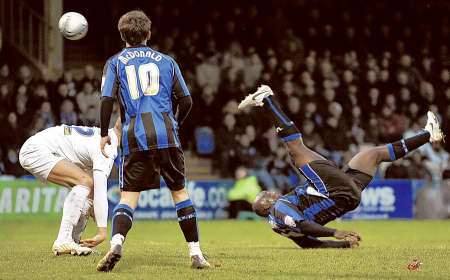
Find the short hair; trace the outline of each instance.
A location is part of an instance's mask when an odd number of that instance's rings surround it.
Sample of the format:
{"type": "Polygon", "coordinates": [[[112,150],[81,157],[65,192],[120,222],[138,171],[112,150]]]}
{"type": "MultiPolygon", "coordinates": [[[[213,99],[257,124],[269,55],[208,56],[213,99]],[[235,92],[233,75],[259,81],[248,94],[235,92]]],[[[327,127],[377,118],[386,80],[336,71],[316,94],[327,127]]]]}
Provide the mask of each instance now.
{"type": "Polygon", "coordinates": [[[121,16],[118,23],[118,29],[120,33],[122,40],[132,46],[135,46],[150,38],[151,21],[143,11],[137,10],[133,10],[128,12],[121,16]]]}
{"type": "Polygon", "coordinates": [[[265,217],[269,216],[270,210],[280,196],[278,193],[267,191],[261,191],[256,197],[253,203],[252,204],[252,209],[258,216],[265,217]]]}

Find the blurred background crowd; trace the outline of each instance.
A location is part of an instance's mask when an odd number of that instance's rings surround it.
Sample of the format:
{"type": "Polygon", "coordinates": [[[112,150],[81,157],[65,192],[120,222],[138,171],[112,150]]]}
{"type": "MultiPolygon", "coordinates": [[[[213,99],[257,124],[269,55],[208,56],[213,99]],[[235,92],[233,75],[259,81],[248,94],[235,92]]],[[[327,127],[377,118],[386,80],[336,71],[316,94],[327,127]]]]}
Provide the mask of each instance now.
{"type": "MultiPolygon", "coordinates": [[[[185,151],[213,159],[214,170],[222,177],[231,177],[239,166],[244,166],[254,171],[263,187],[285,189],[291,188],[295,172],[289,164],[288,155],[263,111],[255,110],[237,113],[238,102],[261,84],[270,84],[286,112],[301,130],[305,144],[341,165],[359,150],[370,146],[391,142],[418,132],[425,125],[427,109],[437,113],[442,122],[444,133],[450,135],[450,26],[448,9],[428,11],[426,5],[418,8],[416,1],[382,1],[282,1],[275,6],[256,5],[254,1],[227,3],[227,9],[202,1],[173,2],[142,7],[149,15],[153,22],[150,46],[172,56],[177,60],[194,99],[193,111],[180,131],[185,151]],[[172,21],[189,23],[182,26],[171,24],[172,21]],[[192,13],[200,15],[192,19],[192,13]]],[[[0,173],[21,176],[24,172],[18,163],[17,153],[26,138],[41,130],[58,124],[98,126],[101,65],[87,63],[82,71],[67,69],[58,80],[50,80],[31,71],[28,65],[0,64],[0,120],[2,124],[0,134],[0,173]]],[[[439,144],[425,146],[404,160],[383,167],[379,175],[388,178],[417,178],[439,181],[449,170],[449,147],[439,144]]],[[[117,32],[113,23],[105,32],[106,48],[111,56],[120,49],[117,32]]]]}

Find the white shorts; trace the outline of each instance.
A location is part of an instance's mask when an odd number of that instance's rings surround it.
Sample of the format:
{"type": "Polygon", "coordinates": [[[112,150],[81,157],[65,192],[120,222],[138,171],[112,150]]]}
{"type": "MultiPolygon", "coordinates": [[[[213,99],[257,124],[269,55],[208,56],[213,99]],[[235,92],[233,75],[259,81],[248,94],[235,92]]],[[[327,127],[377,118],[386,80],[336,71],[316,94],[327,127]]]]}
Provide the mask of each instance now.
{"type": "Polygon", "coordinates": [[[20,150],[19,156],[19,160],[22,167],[26,170],[32,174],[38,179],[43,182],[47,181],[47,179],[51,171],[58,162],[65,158],[53,153],[44,145],[39,141],[39,137],[32,136],[24,143],[20,150]]]}

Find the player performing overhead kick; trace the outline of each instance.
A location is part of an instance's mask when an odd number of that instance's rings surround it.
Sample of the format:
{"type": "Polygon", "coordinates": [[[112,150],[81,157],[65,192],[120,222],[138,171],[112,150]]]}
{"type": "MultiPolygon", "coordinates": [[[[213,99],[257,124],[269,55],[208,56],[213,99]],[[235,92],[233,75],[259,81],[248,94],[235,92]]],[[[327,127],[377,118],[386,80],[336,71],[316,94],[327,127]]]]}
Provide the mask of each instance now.
{"type": "Polygon", "coordinates": [[[279,137],[286,143],[295,165],[307,180],[306,185],[297,187],[289,193],[283,196],[273,192],[264,191],[258,195],[253,204],[254,211],[259,215],[267,218],[274,231],[289,238],[302,248],[349,248],[358,246],[361,238],[357,232],[343,231],[323,226],[333,220],[356,208],[360,204],[361,193],[373,178],[379,164],[386,161],[394,161],[405,156],[409,152],[429,142],[443,141],[443,137],[438,120],[432,112],[428,112],[428,121],[423,131],[415,136],[389,144],[368,149],[360,152],[353,157],[347,165],[341,170],[332,162],[306,147],[303,143],[301,134],[296,126],[283,112],[274,100],[272,91],[269,86],[263,85],[254,93],[246,97],[239,105],[239,109],[251,106],[262,106],[271,115],[279,137]],[[333,237],[341,241],[321,240],[317,237],[333,237]]]}
{"type": "Polygon", "coordinates": [[[53,245],[52,250],[55,255],[67,254],[80,255],[89,255],[92,251],[89,247],[94,247],[103,241],[106,237],[108,209],[107,192],[107,179],[111,171],[113,161],[117,154],[118,134],[120,137],[120,122],[118,121],[115,128],[109,129],[108,134],[112,139],[108,148],[109,159],[105,157],[100,150],[100,129],[95,127],[69,126],[65,125],[48,128],[29,138],[22,146],[19,155],[20,165],[41,181],[48,181],[71,189],[66,197],[63,207],[63,214],[59,232],[56,240],[53,245]],[[82,247],[79,240],[87,222],[88,214],[92,202],[88,197],[92,194],[92,190],[95,216],[99,233],[94,238],[81,241],[86,247],[82,247]]]}
{"type": "Polygon", "coordinates": [[[192,268],[205,268],[210,266],[203,256],[200,248],[196,212],[185,187],[184,158],[178,134],[178,126],[187,116],[192,105],[192,100],[178,65],[172,58],[145,46],[151,35],[150,29],[151,25],[150,19],[141,11],[130,11],[120,18],[118,27],[122,40],[127,44],[125,48],[106,62],[104,70],[104,85],[102,89],[101,120],[102,149],[109,140],[107,132],[114,100],[117,96],[121,107],[123,136],[121,144],[123,155],[120,183],[121,191],[121,199],[113,212],[111,249],[99,263],[97,267],[98,271],[111,271],[122,256],[122,249],[125,238],[132,226],[133,216],[141,191],[159,188],[161,175],[170,191],[176,208],[179,224],[188,245],[192,268]]]}

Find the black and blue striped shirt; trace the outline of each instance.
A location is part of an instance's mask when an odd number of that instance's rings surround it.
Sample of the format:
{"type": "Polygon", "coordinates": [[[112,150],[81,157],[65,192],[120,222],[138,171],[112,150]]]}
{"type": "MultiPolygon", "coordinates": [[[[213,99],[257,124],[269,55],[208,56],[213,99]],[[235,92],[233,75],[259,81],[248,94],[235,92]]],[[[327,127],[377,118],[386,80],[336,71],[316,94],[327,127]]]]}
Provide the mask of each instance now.
{"type": "Polygon", "coordinates": [[[180,146],[180,141],[178,135],[178,123],[174,115],[173,102],[190,94],[177,63],[170,57],[143,45],[135,47],[126,48],[109,59],[105,64],[102,82],[102,97],[117,97],[121,108],[122,126],[122,138],[121,145],[123,154],[127,155],[131,152],[156,149],[161,149],[180,146]]]}

